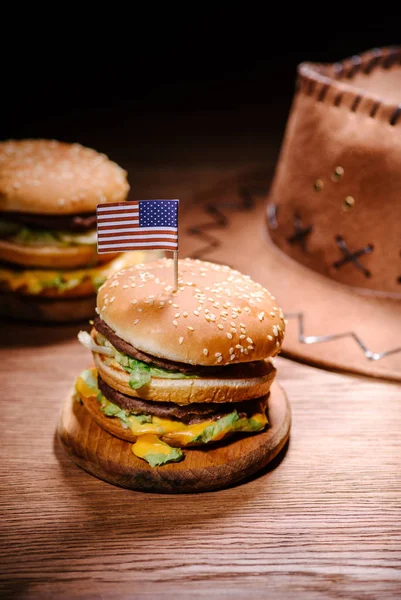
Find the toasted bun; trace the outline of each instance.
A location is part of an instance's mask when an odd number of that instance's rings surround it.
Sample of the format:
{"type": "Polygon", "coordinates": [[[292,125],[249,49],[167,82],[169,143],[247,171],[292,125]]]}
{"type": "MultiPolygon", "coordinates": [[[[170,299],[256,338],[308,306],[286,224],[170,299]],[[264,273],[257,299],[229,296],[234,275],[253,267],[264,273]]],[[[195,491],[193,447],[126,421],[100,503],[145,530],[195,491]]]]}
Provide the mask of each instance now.
{"type": "Polygon", "coordinates": [[[47,245],[47,246],[20,244],[0,239],[0,260],[28,267],[61,268],[76,268],[106,262],[118,256],[118,254],[108,254],[98,255],[95,246],[81,245],[66,247],[47,245]]]}
{"type": "Polygon", "coordinates": [[[89,296],[76,298],[56,299],[45,298],[40,296],[22,296],[14,292],[0,292],[0,316],[10,318],[28,321],[62,323],[86,321],[94,316],[96,299],[94,294],[89,296]]]}
{"type": "Polygon", "coordinates": [[[78,144],[71,144],[47,140],[10,140],[0,143],[0,211],[14,211],[41,214],[64,215],[89,212],[95,212],[97,203],[125,201],[129,188],[126,172],[104,155],[78,144]]]}
{"type": "Polygon", "coordinates": [[[259,284],[254,282],[248,277],[228,267],[198,260],[185,259],[179,261],[179,288],[177,292],[173,292],[173,259],[162,259],[154,262],[129,268],[112,275],[99,290],[97,306],[100,317],[124,340],[136,348],[152,355],[174,361],[197,365],[213,366],[260,360],[276,355],[279,351],[283,340],[285,326],[281,309],[277,307],[274,297],[259,284]]]}
{"type": "Polygon", "coordinates": [[[212,377],[173,379],[165,379],[153,377],[148,384],[137,390],[132,389],[129,385],[129,375],[121,367],[108,364],[103,355],[93,353],[94,363],[102,379],[110,386],[128,396],[137,397],[158,402],[170,402],[181,405],[187,405],[193,403],[217,403],[240,402],[261,397],[267,394],[276,374],[276,370],[270,362],[266,361],[252,369],[253,373],[249,373],[249,367],[242,366],[244,373],[232,378],[212,377]]]}

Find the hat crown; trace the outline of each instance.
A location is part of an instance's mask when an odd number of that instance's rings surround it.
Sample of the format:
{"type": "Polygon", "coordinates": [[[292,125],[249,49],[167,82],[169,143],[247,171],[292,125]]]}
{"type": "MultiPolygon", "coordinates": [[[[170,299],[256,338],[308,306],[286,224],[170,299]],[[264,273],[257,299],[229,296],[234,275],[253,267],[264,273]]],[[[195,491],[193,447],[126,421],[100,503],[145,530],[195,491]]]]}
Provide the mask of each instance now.
{"type": "Polygon", "coordinates": [[[373,50],[331,65],[303,63],[298,67],[297,87],[267,207],[267,222],[272,240],[289,256],[308,267],[342,283],[381,295],[401,296],[401,46],[373,50]]]}

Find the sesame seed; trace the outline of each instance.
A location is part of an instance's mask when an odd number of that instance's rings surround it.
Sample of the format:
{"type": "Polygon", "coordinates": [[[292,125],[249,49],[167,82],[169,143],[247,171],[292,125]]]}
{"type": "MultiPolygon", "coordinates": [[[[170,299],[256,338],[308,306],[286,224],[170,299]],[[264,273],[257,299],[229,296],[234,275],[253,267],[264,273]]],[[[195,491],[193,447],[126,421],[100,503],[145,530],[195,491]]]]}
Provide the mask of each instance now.
{"type": "Polygon", "coordinates": [[[219,356],[217,360],[218,362],[222,362],[223,358],[222,356],[219,356]]]}
{"type": "Polygon", "coordinates": [[[286,319],[284,319],[284,324],[287,325],[288,324],[288,320],[286,319]]]}
{"type": "Polygon", "coordinates": [[[134,298],[131,302],[131,304],[135,305],[137,302],[136,298],[135,300],[134,298]]]}
{"type": "Polygon", "coordinates": [[[253,344],[253,340],[249,337],[246,338],[248,343],[251,344],[253,344]]]}
{"type": "Polygon", "coordinates": [[[230,356],[230,360],[234,360],[236,358],[235,354],[231,354],[230,356]]]}
{"type": "MultiPolygon", "coordinates": [[[[95,309],[95,311],[98,315],[100,312],[97,306],[95,309]]],[[[104,306],[103,309],[105,308],[104,306]]]]}
{"type": "Polygon", "coordinates": [[[175,308],[179,308],[179,305],[175,303],[174,303],[171,305],[175,308]]]}
{"type": "Polygon", "coordinates": [[[135,319],[134,323],[132,324],[136,325],[139,321],[139,319],[135,319]]]}
{"type": "Polygon", "coordinates": [[[186,327],[189,329],[187,330],[194,331],[194,327],[190,326],[186,327]]]}
{"type": "Polygon", "coordinates": [[[176,328],[178,326],[178,322],[175,320],[173,320],[173,324],[176,328]]]}
{"type": "Polygon", "coordinates": [[[246,347],[243,351],[244,354],[248,355],[248,350],[246,347]]]}
{"type": "Polygon", "coordinates": [[[249,345],[248,348],[249,350],[253,350],[255,348],[251,345],[249,345]]]}
{"type": "Polygon", "coordinates": [[[224,328],[222,324],[217,324],[217,327],[221,330],[225,329],[224,328]]]}
{"type": "Polygon", "coordinates": [[[163,306],[165,305],[164,301],[161,301],[159,304],[159,308],[165,307],[163,306]]]}
{"type": "Polygon", "coordinates": [[[231,330],[232,333],[236,334],[237,333],[237,329],[234,327],[232,327],[231,330]]]}
{"type": "Polygon", "coordinates": [[[185,338],[181,337],[179,339],[179,344],[182,344],[184,339],[185,338]]]}
{"type": "Polygon", "coordinates": [[[200,314],[198,310],[194,310],[193,313],[195,316],[199,316],[199,314],[200,314]]]}
{"type": "Polygon", "coordinates": [[[204,348],[203,350],[203,354],[206,356],[207,356],[209,352],[208,349],[204,348]]]}
{"type": "Polygon", "coordinates": [[[115,280],[110,284],[110,288],[115,287],[119,285],[119,281],[117,279],[115,280]]]}
{"type": "Polygon", "coordinates": [[[188,312],[186,311],[183,312],[183,316],[185,319],[188,315],[188,312]]]}
{"type": "Polygon", "coordinates": [[[168,300],[168,304],[171,305],[172,304],[172,300],[170,300],[172,299],[168,300]]]}
{"type": "Polygon", "coordinates": [[[276,325],[274,325],[273,328],[273,334],[276,336],[278,336],[278,330],[276,325]]]}
{"type": "Polygon", "coordinates": [[[134,284],[133,282],[131,285],[131,288],[135,288],[136,286],[135,282],[134,284]]]}
{"type": "Polygon", "coordinates": [[[175,318],[179,318],[180,317],[180,313],[179,312],[175,314],[175,318]]]}
{"type": "Polygon", "coordinates": [[[272,341],[273,339],[274,338],[270,335],[267,336],[268,340],[272,341]]]}
{"type": "Polygon", "coordinates": [[[114,295],[110,300],[110,303],[112,303],[115,299],[114,295]]]}
{"type": "Polygon", "coordinates": [[[275,316],[275,312],[272,311],[269,313],[271,317],[274,317],[275,316]]]}
{"type": "Polygon", "coordinates": [[[209,297],[208,299],[210,302],[214,302],[214,298],[209,297]]]}
{"type": "Polygon", "coordinates": [[[246,325],[240,322],[240,326],[241,328],[245,328],[246,326],[246,325]]]}
{"type": "Polygon", "coordinates": [[[229,350],[229,352],[231,355],[234,351],[234,349],[232,346],[229,350]]]}
{"type": "Polygon", "coordinates": [[[238,343],[235,347],[237,349],[241,349],[239,350],[243,349],[243,346],[239,344],[238,343]]]}
{"type": "Polygon", "coordinates": [[[216,357],[220,357],[222,354],[220,352],[216,352],[215,355],[216,357]]]}
{"type": "Polygon", "coordinates": [[[142,312],[142,308],[137,308],[137,312],[142,312]]]}
{"type": "Polygon", "coordinates": [[[234,313],[232,315],[233,320],[234,318],[235,320],[238,316],[238,314],[234,313]]]}
{"type": "Polygon", "coordinates": [[[125,285],[122,286],[122,289],[128,289],[129,287],[129,286],[125,284],[125,285]]]}
{"type": "Polygon", "coordinates": [[[258,317],[260,321],[263,321],[264,317],[264,312],[262,311],[263,312],[259,313],[258,317]]]}
{"type": "Polygon", "coordinates": [[[228,332],[227,335],[228,339],[232,339],[233,337],[232,333],[228,332]]]}
{"type": "Polygon", "coordinates": [[[239,337],[239,339],[244,339],[247,337],[243,334],[242,333],[239,337]]]}
{"type": "Polygon", "coordinates": [[[276,347],[280,347],[280,345],[279,341],[276,341],[276,347]]]}

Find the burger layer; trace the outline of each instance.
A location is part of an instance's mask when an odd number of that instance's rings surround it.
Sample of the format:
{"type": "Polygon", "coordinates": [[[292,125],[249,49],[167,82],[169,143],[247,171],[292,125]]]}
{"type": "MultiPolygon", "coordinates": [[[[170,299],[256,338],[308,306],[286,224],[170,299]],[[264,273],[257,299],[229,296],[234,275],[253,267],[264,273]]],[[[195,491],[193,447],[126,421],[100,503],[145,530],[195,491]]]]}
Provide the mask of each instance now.
{"type": "Polygon", "coordinates": [[[14,292],[23,296],[36,296],[56,298],[71,297],[81,297],[95,294],[99,288],[110,274],[145,258],[142,252],[136,253],[126,253],[119,255],[104,255],[112,259],[105,263],[91,267],[80,269],[57,269],[54,264],[52,269],[30,269],[7,264],[0,264],[0,292],[14,292]]]}
{"type": "Polygon", "coordinates": [[[236,403],[196,404],[196,403],[184,406],[167,402],[160,402],[148,401],[135,397],[125,395],[110,386],[98,376],[98,388],[107,399],[133,415],[149,415],[161,418],[177,420],[187,424],[193,424],[201,422],[207,419],[216,420],[236,410],[241,418],[258,411],[260,399],[236,403]]]}
{"type": "Polygon", "coordinates": [[[35,230],[50,231],[87,232],[96,228],[96,213],[87,213],[72,215],[57,215],[11,212],[3,212],[1,216],[0,222],[3,228],[15,231],[24,227],[35,230]]]}
{"type": "Polygon", "coordinates": [[[170,402],[181,405],[197,403],[230,403],[251,400],[267,394],[276,374],[276,369],[269,360],[233,365],[210,369],[194,367],[192,371],[173,371],[170,364],[168,369],[141,361],[118,351],[111,343],[94,329],[91,336],[80,333],[80,341],[92,350],[95,365],[104,381],[111,387],[128,396],[161,402],[170,402]]]}
{"type": "Polygon", "coordinates": [[[51,268],[64,268],[69,269],[82,267],[108,261],[112,258],[118,256],[115,254],[97,255],[96,245],[84,245],[68,246],[32,244],[19,243],[12,241],[0,239],[0,260],[10,263],[28,267],[51,268]]]}
{"type": "MultiPolygon", "coordinates": [[[[104,387],[104,382],[99,385],[96,369],[90,369],[83,372],[77,379],[75,388],[77,396],[84,404],[86,408],[98,424],[113,435],[130,442],[137,442],[144,436],[155,436],[170,447],[177,448],[189,446],[201,446],[224,439],[236,433],[254,433],[262,431],[269,422],[266,415],[267,403],[267,396],[250,403],[246,409],[246,403],[232,405],[231,410],[226,407],[222,410],[217,407],[213,407],[214,412],[202,416],[198,415],[196,422],[188,423],[174,415],[157,416],[151,413],[152,403],[147,403],[140,410],[139,406],[126,408],[115,402],[125,402],[120,396],[106,397],[110,387],[104,387]]],[[[157,411],[157,406],[152,409],[157,411]]]]}

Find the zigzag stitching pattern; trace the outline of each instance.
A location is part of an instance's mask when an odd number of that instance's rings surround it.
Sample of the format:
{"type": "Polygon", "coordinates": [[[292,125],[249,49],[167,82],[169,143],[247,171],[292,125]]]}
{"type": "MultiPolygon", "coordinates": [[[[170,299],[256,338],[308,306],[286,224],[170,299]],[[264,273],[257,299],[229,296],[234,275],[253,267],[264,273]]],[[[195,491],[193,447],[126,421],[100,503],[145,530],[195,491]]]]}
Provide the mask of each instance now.
{"type": "MultiPolygon", "coordinates": [[[[197,236],[206,242],[206,245],[191,255],[191,258],[200,259],[213,250],[221,246],[221,240],[213,234],[207,232],[211,230],[222,229],[228,226],[229,222],[228,216],[218,208],[211,204],[207,204],[204,208],[205,212],[211,216],[214,220],[187,229],[188,234],[197,236]]],[[[235,210],[251,210],[254,206],[254,196],[261,193],[266,193],[266,189],[258,187],[252,188],[245,186],[239,189],[239,195],[242,199],[237,203],[224,203],[220,204],[221,207],[232,208],[235,210]]]]}
{"type": "Polygon", "coordinates": [[[304,336],[304,317],[303,313],[290,313],[285,315],[285,319],[297,319],[298,323],[298,339],[300,343],[307,344],[314,344],[332,341],[343,338],[350,337],[357,343],[364,353],[366,358],[370,360],[376,361],[393,354],[401,352],[401,347],[391,349],[380,353],[372,352],[355,332],[347,332],[324,336],[304,336]]]}
{"type": "Polygon", "coordinates": [[[225,214],[215,207],[211,205],[205,206],[205,210],[214,220],[188,229],[188,233],[191,235],[195,235],[206,242],[206,245],[191,255],[192,258],[199,259],[220,246],[221,242],[219,238],[207,232],[211,230],[221,229],[227,226],[229,221],[225,214]]]}

